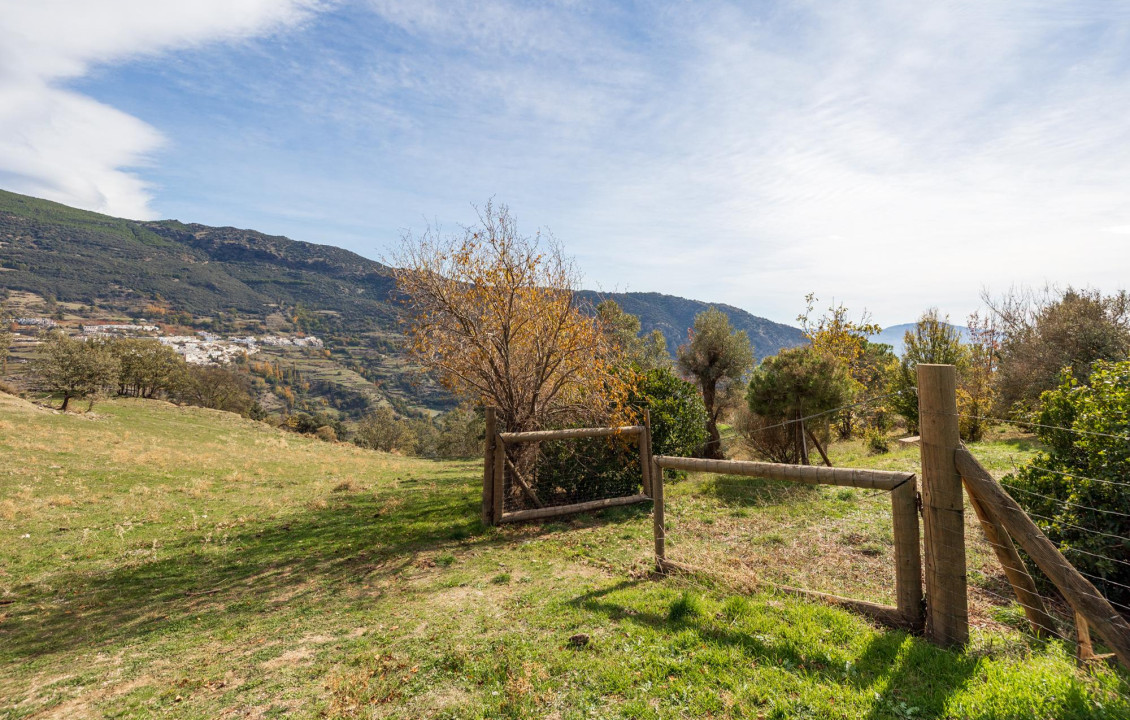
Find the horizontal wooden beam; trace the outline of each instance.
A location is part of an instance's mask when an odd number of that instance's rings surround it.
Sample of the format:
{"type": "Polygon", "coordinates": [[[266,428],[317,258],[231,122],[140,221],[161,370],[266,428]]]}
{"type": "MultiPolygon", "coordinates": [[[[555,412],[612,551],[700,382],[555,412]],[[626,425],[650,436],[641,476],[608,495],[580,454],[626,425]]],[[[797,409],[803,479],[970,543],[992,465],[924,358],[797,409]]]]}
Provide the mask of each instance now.
{"type": "Polygon", "coordinates": [[[613,507],[652,501],[647,495],[638,494],[636,495],[598,500],[559,506],[554,506],[504,513],[501,518],[501,522],[506,523],[526,521],[593,511],[613,507]]]}
{"type": "MultiPolygon", "coordinates": [[[[755,584],[771,588],[784,593],[822,602],[849,610],[861,614],[889,627],[914,631],[920,630],[921,624],[917,617],[908,616],[895,607],[799,588],[754,580],[755,584]]],[[[657,560],[660,571],[664,573],[672,572],[689,575],[695,575],[704,572],[691,566],[663,558],[657,560]]]]}
{"type": "Polygon", "coordinates": [[[583,438],[623,435],[628,436],[640,435],[644,430],[643,426],[622,426],[620,427],[590,428],[579,428],[518,432],[505,432],[499,434],[503,441],[511,443],[583,438]]]}
{"type": "Polygon", "coordinates": [[[661,467],[691,472],[706,472],[720,474],[745,476],[810,484],[823,484],[881,490],[892,490],[915,477],[914,473],[848,468],[835,468],[746,461],[718,460],[661,456],[655,456],[655,460],[661,467]]]}

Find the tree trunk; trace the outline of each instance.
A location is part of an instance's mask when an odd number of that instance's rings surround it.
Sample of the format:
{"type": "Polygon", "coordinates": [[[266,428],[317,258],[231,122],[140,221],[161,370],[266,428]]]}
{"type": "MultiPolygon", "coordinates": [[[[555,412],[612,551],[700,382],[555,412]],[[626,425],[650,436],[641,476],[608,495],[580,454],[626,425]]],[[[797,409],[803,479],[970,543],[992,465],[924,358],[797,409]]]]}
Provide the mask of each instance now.
{"type": "Polygon", "coordinates": [[[720,434],[717,425],[715,413],[716,383],[703,383],[703,399],[707,414],[707,423],[708,437],[703,454],[706,459],[722,459],[720,434]]]}
{"type": "Polygon", "coordinates": [[[64,397],[62,407],[61,405],[61,409],[64,413],[67,410],[71,396],[69,393],[64,393],[64,397]]]}

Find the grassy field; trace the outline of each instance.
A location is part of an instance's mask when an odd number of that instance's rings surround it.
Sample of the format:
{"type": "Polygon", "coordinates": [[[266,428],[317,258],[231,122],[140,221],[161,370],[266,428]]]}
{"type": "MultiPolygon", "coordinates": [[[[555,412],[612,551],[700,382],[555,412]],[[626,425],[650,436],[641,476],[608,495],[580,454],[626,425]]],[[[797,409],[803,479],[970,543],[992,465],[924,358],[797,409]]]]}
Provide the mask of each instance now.
{"type": "MultiPolygon", "coordinates": [[[[0,393],[0,717],[369,717],[444,718],[741,717],[764,718],[1126,718],[1130,713],[1121,680],[1105,669],[1076,670],[1066,645],[1033,641],[1015,630],[1017,609],[980,591],[1000,582],[979,545],[971,551],[975,620],[974,640],[965,652],[943,651],[901,632],[880,630],[850,613],[766,592],[743,594],[724,578],[658,578],[650,574],[651,515],[641,506],[540,524],[484,530],[477,519],[481,470],[478,462],[428,462],[303,438],[222,413],[149,401],[113,401],[96,406],[93,416],[61,415],[0,393]],[[582,648],[569,643],[578,632],[590,637],[582,648]]],[[[695,476],[669,486],[671,556],[755,564],[763,575],[865,598],[886,598],[890,532],[883,499],[835,489],[793,489],[695,476]]],[[[869,457],[856,445],[834,448],[838,463],[913,468],[914,450],[869,457]]],[[[1030,451],[1023,438],[1003,438],[975,450],[1000,470],[1030,451]]]]}

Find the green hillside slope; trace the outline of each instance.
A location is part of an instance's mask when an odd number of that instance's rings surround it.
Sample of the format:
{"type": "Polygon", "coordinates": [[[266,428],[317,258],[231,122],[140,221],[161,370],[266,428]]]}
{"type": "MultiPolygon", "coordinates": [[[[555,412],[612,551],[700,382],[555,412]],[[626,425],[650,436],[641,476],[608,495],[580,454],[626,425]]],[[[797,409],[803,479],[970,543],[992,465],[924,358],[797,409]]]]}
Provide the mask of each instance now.
{"type": "MultiPolygon", "coordinates": [[[[414,373],[405,360],[394,281],[390,268],[348,250],[228,227],[213,227],[176,221],[142,222],[119,219],[0,190],[0,289],[23,291],[78,306],[76,318],[112,316],[154,319],[153,312],[166,313],[161,319],[187,328],[226,332],[301,331],[322,336],[331,354],[330,360],[378,385],[391,402],[434,408],[449,406],[451,400],[432,382],[414,373]]],[[[644,330],[662,329],[672,351],[684,339],[696,313],[709,306],[702,302],[656,293],[586,293],[585,300],[614,299],[640,318],[644,330]]],[[[760,357],[803,342],[800,331],[729,306],[721,306],[737,327],[748,332],[760,357]]]]}

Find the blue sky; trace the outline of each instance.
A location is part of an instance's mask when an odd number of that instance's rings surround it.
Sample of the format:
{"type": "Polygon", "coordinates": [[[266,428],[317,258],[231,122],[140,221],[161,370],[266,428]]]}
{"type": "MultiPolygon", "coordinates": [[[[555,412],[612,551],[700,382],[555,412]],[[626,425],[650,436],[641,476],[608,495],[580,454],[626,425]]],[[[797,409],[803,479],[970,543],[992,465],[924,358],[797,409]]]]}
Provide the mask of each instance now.
{"type": "Polygon", "coordinates": [[[1130,6],[1104,2],[677,2],[661,3],[345,0],[197,0],[191,3],[132,0],[0,0],[0,187],[112,214],[240,226],[344,247],[378,259],[429,220],[453,231],[490,197],[509,204],[528,232],[547,226],[577,258],[590,288],[659,291],[732,304],[791,323],[808,291],[872,312],[879,323],[903,323],[935,305],[959,321],[979,304],[980,290],[1003,291],[1014,284],[1124,287],[1130,260],[1130,14],[1130,6]]]}

